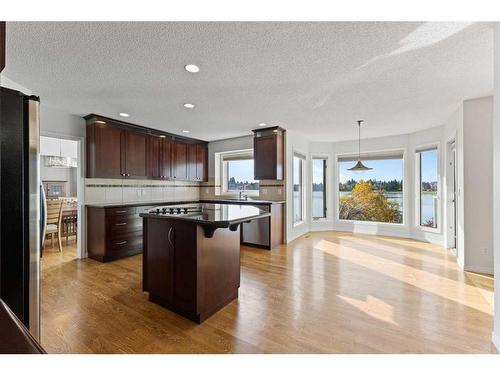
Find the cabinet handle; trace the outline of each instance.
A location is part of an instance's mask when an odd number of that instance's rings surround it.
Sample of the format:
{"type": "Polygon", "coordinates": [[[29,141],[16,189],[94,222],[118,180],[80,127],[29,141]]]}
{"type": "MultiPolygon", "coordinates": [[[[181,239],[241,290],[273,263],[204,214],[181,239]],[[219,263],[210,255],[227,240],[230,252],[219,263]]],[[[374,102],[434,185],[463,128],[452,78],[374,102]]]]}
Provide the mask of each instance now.
{"type": "Polygon", "coordinates": [[[167,238],[168,236],[168,240],[172,247],[173,245],[174,247],[173,241],[172,243],[171,235],[173,231],[173,227],[170,227],[169,230],[167,238]]]}
{"type": "Polygon", "coordinates": [[[125,244],[128,242],[126,241],[120,241],[122,242],[117,242],[114,244],[119,245],[125,244]]]}
{"type": "Polygon", "coordinates": [[[123,223],[117,223],[114,225],[118,226],[122,226],[128,224],[125,222],[123,223]]]}

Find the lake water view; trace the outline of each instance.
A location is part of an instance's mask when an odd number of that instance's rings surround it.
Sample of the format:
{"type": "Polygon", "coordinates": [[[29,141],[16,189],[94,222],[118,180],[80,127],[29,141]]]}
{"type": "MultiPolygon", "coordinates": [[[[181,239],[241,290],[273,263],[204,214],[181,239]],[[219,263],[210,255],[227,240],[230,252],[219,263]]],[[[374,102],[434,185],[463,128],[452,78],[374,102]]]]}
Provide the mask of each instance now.
{"type": "MultiPolygon", "coordinates": [[[[424,194],[422,197],[422,222],[425,222],[429,220],[434,219],[434,194],[424,194]]],[[[323,191],[313,191],[313,217],[321,216],[323,211],[323,191]]],[[[383,195],[385,195],[389,201],[394,201],[398,203],[400,208],[400,212],[403,212],[403,192],[387,192],[383,195]]],[[[340,195],[350,195],[352,192],[339,192],[340,195]]]]}

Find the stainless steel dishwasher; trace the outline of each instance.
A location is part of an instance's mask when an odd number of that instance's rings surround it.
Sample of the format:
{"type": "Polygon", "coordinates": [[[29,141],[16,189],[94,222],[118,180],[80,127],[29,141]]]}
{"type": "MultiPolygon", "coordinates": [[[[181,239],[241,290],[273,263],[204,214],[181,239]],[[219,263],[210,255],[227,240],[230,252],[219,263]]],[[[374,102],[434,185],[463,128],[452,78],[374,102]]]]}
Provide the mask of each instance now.
{"type": "MultiPolygon", "coordinates": [[[[270,221],[271,217],[264,217],[266,218],[252,220],[248,223],[243,223],[241,227],[241,240],[243,244],[254,245],[266,247],[270,247],[270,232],[271,228],[270,221]]],[[[259,208],[268,212],[270,211],[270,205],[259,205],[259,208]]]]}

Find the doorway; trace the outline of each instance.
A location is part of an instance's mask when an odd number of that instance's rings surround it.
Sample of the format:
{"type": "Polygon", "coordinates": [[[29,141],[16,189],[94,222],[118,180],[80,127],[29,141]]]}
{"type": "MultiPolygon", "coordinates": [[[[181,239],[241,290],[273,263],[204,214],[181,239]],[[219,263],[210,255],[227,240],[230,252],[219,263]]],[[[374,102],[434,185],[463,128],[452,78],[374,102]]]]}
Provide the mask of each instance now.
{"type": "Polygon", "coordinates": [[[458,216],[457,191],[458,187],[457,176],[457,164],[456,145],[455,138],[447,143],[447,164],[446,168],[447,196],[446,206],[447,208],[447,246],[456,257],[457,254],[457,222],[458,216]]]}
{"type": "Polygon", "coordinates": [[[56,256],[69,260],[83,257],[82,247],[82,218],[83,188],[81,175],[82,171],[82,140],[78,138],[53,134],[42,133],[40,140],[40,179],[46,199],[47,222],[45,226],[46,234],[43,240],[42,253],[46,259],[56,256]]]}

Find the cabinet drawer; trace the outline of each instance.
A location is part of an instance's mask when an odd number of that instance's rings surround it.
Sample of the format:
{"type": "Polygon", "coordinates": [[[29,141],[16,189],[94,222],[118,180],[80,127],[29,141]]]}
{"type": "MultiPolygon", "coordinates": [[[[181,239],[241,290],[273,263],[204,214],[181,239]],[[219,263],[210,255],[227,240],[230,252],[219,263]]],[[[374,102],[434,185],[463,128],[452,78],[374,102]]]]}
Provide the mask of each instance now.
{"type": "Polygon", "coordinates": [[[129,217],[125,217],[120,220],[113,221],[108,223],[108,227],[109,233],[112,238],[131,233],[138,232],[142,233],[142,218],[129,217]]]}
{"type": "Polygon", "coordinates": [[[141,235],[110,240],[109,245],[109,250],[114,253],[117,252],[124,252],[132,250],[142,250],[142,245],[143,239],[141,235]]]}
{"type": "Polygon", "coordinates": [[[136,213],[136,207],[115,207],[113,208],[107,208],[106,211],[106,216],[115,216],[119,215],[120,216],[124,216],[135,215],[136,213]]]}

